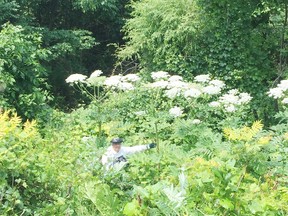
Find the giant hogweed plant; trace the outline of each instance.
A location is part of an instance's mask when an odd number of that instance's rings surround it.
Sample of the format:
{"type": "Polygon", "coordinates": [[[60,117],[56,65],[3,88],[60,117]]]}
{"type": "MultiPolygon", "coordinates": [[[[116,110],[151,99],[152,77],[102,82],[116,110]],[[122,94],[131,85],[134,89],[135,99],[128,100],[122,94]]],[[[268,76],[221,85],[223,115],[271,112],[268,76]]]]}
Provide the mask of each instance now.
{"type": "Polygon", "coordinates": [[[275,99],[283,105],[283,108],[285,108],[288,103],[288,80],[282,80],[275,88],[271,88],[267,94],[271,97],[275,99]]]}
{"type": "Polygon", "coordinates": [[[288,79],[280,81],[280,82],[275,88],[271,88],[268,93],[269,97],[273,98],[278,102],[280,111],[279,112],[275,117],[279,120],[278,124],[271,127],[271,129],[274,133],[278,135],[277,137],[272,140],[277,151],[274,151],[272,156],[271,157],[272,162],[276,160],[276,164],[279,165],[279,162],[282,167],[282,169],[274,169],[274,172],[278,174],[279,176],[279,172],[282,177],[284,176],[285,181],[288,182],[287,180],[288,166],[287,160],[288,144],[287,139],[288,141],[288,129],[287,131],[288,123],[288,79]]]}
{"type": "Polygon", "coordinates": [[[125,91],[134,89],[133,83],[137,82],[140,78],[136,75],[128,75],[124,77],[120,76],[113,76],[109,77],[101,76],[102,72],[103,71],[97,70],[91,74],[89,78],[85,75],[79,74],[73,74],[68,77],[65,81],[80,91],[91,100],[93,105],[97,108],[95,113],[97,116],[96,120],[98,125],[98,131],[101,136],[102,132],[102,126],[105,121],[103,118],[105,111],[104,113],[105,108],[104,103],[109,97],[109,96],[113,95],[114,91],[125,91]]]}
{"type": "MultiPolygon", "coordinates": [[[[74,74],[68,77],[65,81],[76,87],[87,96],[91,98],[92,102],[97,108],[95,114],[100,117],[95,118],[98,125],[101,136],[102,132],[103,123],[110,124],[114,122],[108,122],[106,117],[103,121],[103,110],[107,107],[107,103],[111,105],[115,105],[116,109],[122,112],[122,122],[136,122],[140,132],[143,132],[147,138],[157,143],[157,150],[160,159],[162,156],[161,147],[165,145],[164,139],[170,139],[174,122],[182,120],[184,125],[186,121],[192,119],[192,124],[197,125],[204,121],[208,121],[214,112],[220,112],[224,115],[229,116],[233,115],[238,112],[241,108],[246,106],[251,99],[250,95],[246,93],[240,93],[236,90],[232,90],[224,94],[225,83],[221,80],[213,79],[208,75],[202,75],[195,77],[194,82],[185,81],[181,76],[172,75],[164,71],[152,72],[150,79],[145,79],[136,74],[118,75],[107,77],[101,76],[102,71],[97,70],[91,74],[89,78],[84,75],[78,74],[74,74]]],[[[158,160],[158,174],[161,169],[161,160],[158,160]]]]}
{"type": "MultiPolygon", "coordinates": [[[[101,94],[108,95],[111,101],[118,101],[115,105],[117,108],[125,117],[124,121],[138,121],[149,122],[147,132],[154,130],[151,134],[156,141],[160,141],[161,133],[165,133],[165,130],[169,127],[167,123],[172,122],[176,119],[192,119],[196,125],[204,121],[211,125],[220,119],[224,119],[237,116],[243,113],[248,106],[249,101],[253,98],[247,93],[241,93],[235,89],[229,91],[225,90],[225,84],[222,80],[213,79],[208,75],[200,75],[194,78],[194,82],[187,82],[181,76],[171,75],[167,72],[161,71],[157,72],[152,72],[150,79],[145,79],[135,74],[129,74],[125,76],[119,75],[108,77],[98,77],[95,79],[101,79],[102,83],[97,87],[101,94]],[[166,125],[164,128],[160,125],[166,125]]],[[[83,79],[78,81],[85,81],[81,84],[89,85],[92,74],[88,80],[83,79]]],[[[97,97],[93,96],[94,100],[97,101],[97,97]]],[[[81,89],[86,91],[88,89],[81,89]]]]}
{"type": "MultiPolygon", "coordinates": [[[[89,78],[80,74],[75,74],[68,77],[66,81],[72,84],[92,99],[98,108],[95,113],[99,112],[99,118],[94,119],[98,121],[99,129],[101,132],[103,123],[110,124],[107,120],[101,120],[102,117],[101,112],[110,103],[110,110],[113,107],[121,114],[119,119],[126,123],[135,122],[134,128],[138,128],[135,132],[141,132],[149,139],[159,143],[164,139],[168,139],[171,132],[171,123],[178,121],[183,121],[184,126],[187,119],[196,125],[204,122],[206,124],[217,128],[216,123],[220,118],[226,125],[235,122],[235,117],[244,113],[252,96],[246,93],[241,93],[235,89],[229,91],[225,90],[225,84],[222,80],[213,79],[208,75],[200,75],[194,78],[194,82],[187,82],[181,76],[171,75],[166,71],[151,72],[151,78],[146,79],[136,74],[118,75],[107,77],[101,76],[102,72],[98,70],[91,74],[89,78]],[[107,103],[104,105],[105,98],[107,103]]],[[[222,127],[220,123],[218,129],[222,127]]],[[[160,148],[158,144],[158,153],[160,148]]]]}

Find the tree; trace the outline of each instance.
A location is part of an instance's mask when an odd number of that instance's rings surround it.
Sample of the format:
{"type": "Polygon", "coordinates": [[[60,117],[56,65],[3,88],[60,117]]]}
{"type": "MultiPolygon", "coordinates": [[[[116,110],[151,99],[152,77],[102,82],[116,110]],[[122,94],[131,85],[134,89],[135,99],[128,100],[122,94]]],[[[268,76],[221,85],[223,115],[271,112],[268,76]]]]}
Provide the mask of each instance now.
{"type": "Polygon", "coordinates": [[[2,83],[2,91],[0,94],[1,99],[0,104],[1,107],[5,107],[16,108],[19,113],[20,114],[29,118],[35,117],[35,114],[43,108],[49,99],[49,95],[47,91],[49,87],[47,83],[47,74],[44,67],[42,66],[40,62],[48,57],[49,51],[40,47],[42,36],[36,33],[32,34],[26,32],[21,26],[17,26],[6,24],[0,32],[0,75],[1,73],[0,83],[2,83]]]}
{"type": "MultiPolygon", "coordinates": [[[[287,18],[285,11],[288,5],[284,1],[242,0],[233,1],[223,0],[199,0],[195,1],[185,0],[180,1],[168,0],[145,0],[132,2],[131,6],[133,9],[132,18],[128,20],[124,28],[126,35],[126,45],[119,50],[118,55],[120,61],[131,59],[139,61],[142,68],[147,71],[166,70],[189,77],[204,73],[208,73],[221,78],[227,82],[231,88],[238,88],[247,90],[258,100],[254,107],[256,117],[259,117],[257,110],[260,102],[265,108],[270,102],[263,104],[263,92],[267,92],[268,87],[278,74],[279,50],[283,50],[283,39],[280,45],[279,40],[287,29],[287,18]],[[286,23],[284,29],[282,22],[286,23]]],[[[285,53],[281,51],[282,60],[287,58],[285,53]]]]}
{"type": "MultiPolygon", "coordinates": [[[[107,44],[114,43],[121,43],[122,38],[120,32],[123,22],[123,18],[126,11],[124,8],[127,0],[96,1],[65,0],[57,1],[47,0],[49,1],[39,0],[23,1],[17,0],[10,2],[4,0],[0,0],[0,25],[8,22],[20,28],[23,36],[28,43],[31,38],[27,35],[39,35],[41,39],[36,46],[38,50],[45,50],[47,55],[43,58],[37,60],[45,78],[42,84],[43,90],[49,91],[55,98],[49,102],[50,105],[59,107],[64,109],[75,106],[77,101],[81,97],[70,96],[72,91],[67,86],[64,81],[69,74],[77,72],[87,73],[99,68],[103,69],[107,71],[112,70],[115,59],[113,55],[115,49],[107,44]]],[[[29,50],[24,49],[22,55],[26,55],[25,51],[29,56],[29,50]]],[[[18,76],[8,69],[7,74],[18,76]]],[[[32,71],[38,69],[28,67],[24,69],[32,71]]],[[[16,78],[14,86],[18,86],[16,78]]],[[[31,77],[36,74],[30,73],[31,77]]],[[[5,102],[14,107],[11,103],[5,102]]],[[[10,88],[11,92],[15,89],[10,88]]],[[[5,57],[3,52],[3,59],[5,57]]]]}

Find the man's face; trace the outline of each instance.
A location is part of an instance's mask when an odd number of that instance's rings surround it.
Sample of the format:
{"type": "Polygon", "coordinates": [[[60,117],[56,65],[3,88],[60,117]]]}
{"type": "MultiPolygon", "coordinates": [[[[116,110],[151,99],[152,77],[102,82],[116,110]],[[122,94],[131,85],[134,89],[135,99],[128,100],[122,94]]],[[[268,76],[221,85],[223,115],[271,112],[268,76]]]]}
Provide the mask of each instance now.
{"type": "Polygon", "coordinates": [[[114,143],[113,142],[112,147],[115,152],[119,152],[121,148],[121,143],[114,143]]]}

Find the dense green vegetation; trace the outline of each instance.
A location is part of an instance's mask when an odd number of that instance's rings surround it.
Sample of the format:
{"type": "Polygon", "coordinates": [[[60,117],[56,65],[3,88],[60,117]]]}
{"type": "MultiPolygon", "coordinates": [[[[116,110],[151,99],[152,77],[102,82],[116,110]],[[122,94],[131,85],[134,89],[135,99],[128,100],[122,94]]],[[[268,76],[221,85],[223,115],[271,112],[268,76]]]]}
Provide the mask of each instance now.
{"type": "Polygon", "coordinates": [[[120,30],[127,12],[124,10],[125,0],[97,1],[72,1],[68,0],[58,1],[40,1],[36,0],[28,1],[11,1],[1,0],[0,5],[1,43],[0,47],[1,51],[0,66],[1,80],[6,84],[9,91],[4,92],[3,98],[8,102],[5,104],[1,101],[2,106],[9,106],[15,108],[23,117],[33,118],[41,109],[37,104],[45,103],[66,110],[77,105],[76,97],[65,84],[64,80],[70,74],[79,71],[86,73],[96,67],[102,68],[108,71],[112,71],[115,58],[113,55],[114,47],[106,45],[113,43],[122,43],[120,30]],[[29,83],[23,85],[23,79],[29,83]],[[39,78],[41,81],[41,86],[39,86],[39,78]]]}
{"type": "Polygon", "coordinates": [[[125,47],[119,50],[119,56],[123,59],[138,59],[146,71],[164,70],[183,75],[188,78],[198,74],[209,73],[221,78],[226,81],[229,86],[250,92],[257,99],[254,104],[253,111],[256,118],[264,118],[265,122],[269,121],[268,113],[271,113],[270,101],[260,99],[274,80],[280,81],[287,73],[287,1],[243,0],[232,1],[226,0],[199,0],[195,1],[185,0],[181,1],[167,0],[147,0],[143,1],[135,1],[131,4],[133,9],[132,16],[125,25],[124,29],[128,41],[125,47]]]}
{"type": "Polygon", "coordinates": [[[234,1],[222,0],[67,0],[46,0],[14,1],[0,0],[0,215],[108,215],[190,215],[194,216],[211,215],[288,215],[288,108],[288,75],[287,71],[288,3],[284,0],[238,0],[234,1]],[[128,157],[129,166],[118,164],[108,171],[101,164],[101,156],[106,150],[112,137],[124,137],[124,145],[130,146],[157,142],[157,148],[128,157]]]}

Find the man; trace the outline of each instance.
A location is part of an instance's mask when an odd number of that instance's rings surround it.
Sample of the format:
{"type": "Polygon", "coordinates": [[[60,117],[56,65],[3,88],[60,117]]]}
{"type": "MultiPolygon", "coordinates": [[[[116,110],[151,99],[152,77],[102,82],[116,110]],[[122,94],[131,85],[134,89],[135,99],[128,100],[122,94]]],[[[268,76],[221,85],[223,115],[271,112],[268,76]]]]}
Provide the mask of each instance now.
{"type": "Polygon", "coordinates": [[[156,145],[157,144],[153,143],[146,145],[141,145],[130,147],[123,147],[122,145],[123,139],[119,138],[113,138],[111,141],[111,146],[107,149],[106,153],[102,156],[102,164],[108,169],[114,166],[115,164],[123,162],[127,162],[126,156],[130,154],[132,154],[150,149],[156,147],[156,145]]]}

